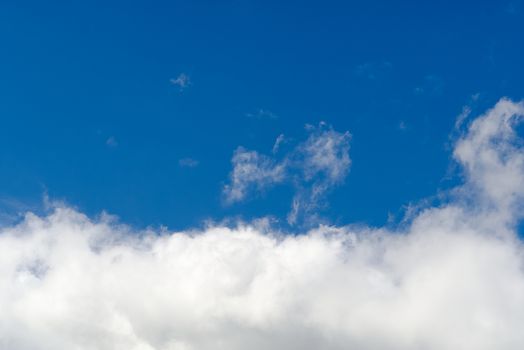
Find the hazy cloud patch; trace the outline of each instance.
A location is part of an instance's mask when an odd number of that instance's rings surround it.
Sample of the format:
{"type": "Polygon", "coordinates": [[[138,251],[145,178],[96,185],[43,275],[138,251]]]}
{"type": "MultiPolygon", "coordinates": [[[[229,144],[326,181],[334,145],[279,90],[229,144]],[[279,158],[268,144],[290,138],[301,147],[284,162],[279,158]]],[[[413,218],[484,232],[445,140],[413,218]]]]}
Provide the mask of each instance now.
{"type": "Polygon", "coordinates": [[[110,136],[106,141],[106,145],[109,147],[116,147],[118,146],[118,142],[114,136],[110,136]]]}
{"type": "Polygon", "coordinates": [[[187,74],[183,73],[181,73],[175,78],[170,79],[170,83],[174,85],[179,87],[180,91],[182,91],[186,89],[188,87],[192,85],[191,79],[190,78],[187,74]]]}
{"type": "Polygon", "coordinates": [[[187,157],[189,158],[183,158],[178,161],[180,167],[191,168],[197,167],[198,166],[200,162],[198,160],[191,158],[187,157]]]}
{"type": "Polygon", "coordinates": [[[246,113],[246,115],[248,118],[259,119],[278,119],[278,115],[266,109],[259,109],[253,112],[246,113]]]}

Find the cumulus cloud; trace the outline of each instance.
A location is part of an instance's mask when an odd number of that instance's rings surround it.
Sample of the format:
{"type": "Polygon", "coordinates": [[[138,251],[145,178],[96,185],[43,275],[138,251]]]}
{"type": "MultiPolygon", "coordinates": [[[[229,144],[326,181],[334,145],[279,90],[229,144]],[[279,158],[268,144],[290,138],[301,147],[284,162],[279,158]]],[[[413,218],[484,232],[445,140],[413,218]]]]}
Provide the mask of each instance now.
{"type": "MultiPolygon", "coordinates": [[[[393,232],[383,228],[321,226],[300,234],[288,235],[275,231],[269,226],[239,224],[234,227],[214,226],[186,232],[135,231],[105,216],[95,220],[62,205],[47,216],[28,214],[20,224],[0,228],[0,348],[13,350],[112,349],[150,350],[209,349],[322,349],[505,350],[522,349],[524,345],[524,248],[514,227],[522,214],[522,149],[514,127],[524,114],[523,104],[501,100],[495,107],[472,122],[464,134],[457,140],[454,157],[464,168],[464,184],[455,190],[450,202],[421,210],[408,225],[393,232]],[[496,177],[500,187],[493,185],[496,177]]],[[[238,154],[257,166],[275,168],[257,154],[242,150],[238,154]]],[[[343,176],[313,161],[315,171],[328,173],[331,182],[343,176]]],[[[315,143],[314,137],[300,147],[315,143]]]]}
{"type": "MultiPolygon", "coordinates": [[[[323,123],[317,127],[307,124],[308,138],[279,159],[261,154],[255,151],[249,151],[241,147],[236,150],[232,159],[233,170],[230,175],[230,183],[225,186],[223,191],[227,202],[231,203],[244,200],[250,192],[256,192],[265,190],[275,184],[286,182],[294,186],[295,192],[290,212],[288,216],[288,223],[295,224],[299,215],[308,214],[311,218],[315,217],[314,211],[325,204],[324,200],[325,194],[335,186],[342,183],[349,170],[350,163],[349,150],[349,144],[350,134],[337,132],[323,123]]],[[[285,137],[281,134],[277,138],[271,153],[276,154],[285,137]]]]}
{"type": "Polygon", "coordinates": [[[522,147],[522,141],[515,132],[515,125],[520,122],[524,114],[524,103],[515,103],[507,99],[503,99],[489,112],[473,121],[469,127],[468,133],[457,142],[453,155],[463,166],[469,180],[468,184],[470,192],[474,193],[477,203],[489,206],[493,210],[510,215],[514,215],[514,211],[520,210],[524,193],[524,153],[522,147]]]}

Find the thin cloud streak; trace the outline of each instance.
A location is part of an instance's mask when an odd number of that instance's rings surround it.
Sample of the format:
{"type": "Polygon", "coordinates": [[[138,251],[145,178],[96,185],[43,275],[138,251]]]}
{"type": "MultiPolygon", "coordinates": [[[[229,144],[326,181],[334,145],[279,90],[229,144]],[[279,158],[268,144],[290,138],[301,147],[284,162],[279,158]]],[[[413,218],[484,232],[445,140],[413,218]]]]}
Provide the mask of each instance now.
{"type": "Polygon", "coordinates": [[[188,168],[192,168],[196,167],[201,163],[197,160],[192,158],[183,158],[178,161],[180,167],[188,168]]]}

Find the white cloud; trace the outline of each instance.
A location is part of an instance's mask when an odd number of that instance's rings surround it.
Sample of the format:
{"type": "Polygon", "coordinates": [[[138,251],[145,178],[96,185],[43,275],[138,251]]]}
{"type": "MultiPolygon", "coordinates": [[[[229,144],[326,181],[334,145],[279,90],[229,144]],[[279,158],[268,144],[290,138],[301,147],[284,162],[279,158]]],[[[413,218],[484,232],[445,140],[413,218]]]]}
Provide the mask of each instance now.
{"type": "MultiPolygon", "coordinates": [[[[255,151],[248,151],[241,147],[236,150],[232,159],[233,169],[230,175],[230,183],[225,186],[223,192],[228,203],[238,202],[244,200],[250,192],[260,192],[278,183],[289,182],[295,189],[295,193],[292,203],[291,211],[288,216],[289,224],[295,224],[300,216],[307,215],[309,219],[316,221],[316,209],[323,206],[325,194],[335,186],[342,183],[349,170],[350,163],[349,152],[349,144],[350,134],[337,132],[322,122],[318,127],[305,125],[309,135],[306,141],[298,145],[288,153],[277,159],[261,154],[255,151]]],[[[272,153],[276,154],[285,137],[281,134],[277,139],[273,147],[272,153]]]]}
{"type": "Polygon", "coordinates": [[[187,74],[183,73],[180,73],[177,78],[174,78],[170,79],[171,84],[175,85],[179,87],[181,91],[188,87],[192,84],[190,78],[187,74]]]}
{"type": "Polygon", "coordinates": [[[286,140],[284,134],[279,134],[279,135],[276,139],[272,149],[272,153],[275,154],[279,151],[280,147],[286,140]]]}
{"type": "Polygon", "coordinates": [[[471,107],[467,105],[466,105],[464,106],[463,107],[461,113],[458,115],[455,121],[455,129],[460,129],[464,123],[471,113],[471,107]]]}
{"type": "Polygon", "coordinates": [[[491,207],[504,213],[511,214],[520,208],[524,192],[524,154],[522,150],[522,145],[514,129],[515,124],[519,122],[524,115],[524,103],[515,103],[506,99],[501,99],[495,106],[484,115],[473,121],[469,127],[468,133],[457,142],[453,155],[462,165],[469,179],[470,191],[475,194],[475,200],[491,207]]]}
{"type": "Polygon", "coordinates": [[[304,143],[298,146],[297,150],[303,157],[302,167],[305,179],[310,180],[321,174],[326,181],[332,183],[337,183],[343,180],[347,174],[351,162],[349,156],[349,143],[350,135],[348,132],[340,133],[331,129],[326,130],[320,127],[313,132],[304,143]]]}
{"type": "Polygon", "coordinates": [[[470,94],[469,100],[467,104],[463,106],[461,113],[456,117],[455,124],[455,131],[459,130],[467,123],[465,123],[472,113],[472,106],[476,104],[478,101],[481,95],[480,93],[475,93],[471,95],[470,94]]]}
{"type": "Polygon", "coordinates": [[[307,222],[310,219],[316,220],[315,213],[319,206],[323,206],[325,194],[338,184],[342,183],[349,171],[351,163],[349,155],[349,148],[350,134],[347,132],[341,133],[331,129],[326,129],[323,123],[317,128],[310,129],[311,134],[305,142],[297,146],[295,153],[291,156],[298,159],[294,164],[302,173],[302,177],[295,177],[296,192],[293,200],[291,212],[288,215],[288,222],[292,224],[296,223],[299,216],[303,215],[307,222]]]}
{"type": "MultiPolygon", "coordinates": [[[[231,228],[221,226],[186,232],[137,232],[105,216],[95,221],[71,209],[60,207],[44,218],[29,214],[23,222],[0,230],[0,348],[12,350],[88,350],[271,349],[476,350],[521,350],[524,346],[524,247],[515,232],[515,222],[521,215],[524,170],[521,166],[522,149],[512,128],[524,113],[522,105],[503,100],[474,122],[458,142],[453,155],[465,169],[464,182],[449,204],[424,209],[400,232],[362,227],[321,227],[296,235],[283,235],[266,226],[242,225],[231,228]],[[493,186],[495,176],[502,187],[493,186]]],[[[240,150],[239,155],[247,153],[248,163],[264,163],[256,153],[240,150]]],[[[319,166],[320,171],[330,173],[329,167],[319,166]]]]}
{"type": "Polygon", "coordinates": [[[230,184],[224,186],[223,192],[227,202],[231,203],[240,201],[244,199],[250,190],[262,191],[271,186],[284,180],[285,176],[285,164],[278,164],[268,157],[255,151],[249,151],[240,146],[234,153],[232,160],[233,169],[230,175],[230,184]]]}

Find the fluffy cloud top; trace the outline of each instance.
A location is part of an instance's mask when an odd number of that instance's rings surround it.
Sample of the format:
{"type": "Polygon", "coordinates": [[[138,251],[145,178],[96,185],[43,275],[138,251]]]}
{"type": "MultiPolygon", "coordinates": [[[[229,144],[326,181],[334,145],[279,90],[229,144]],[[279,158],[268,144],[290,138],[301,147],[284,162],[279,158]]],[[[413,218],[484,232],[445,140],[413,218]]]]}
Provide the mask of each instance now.
{"type": "MultiPolygon", "coordinates": [[[[524,112],[523,105],[502,99],[494,108],[475,120],[457,144],[454,155],[465,171],[465,181],[449,204],[423,210],[404,230],[393,232],[363,227],[321,227],[296,235],[284,235],[266,226],[246,224],[233,227],[212,227],[192,232],[136,232],[105,217],[94,220],[69,208],[58,207],[48,216],[40,217],[30,214],[18,225],[0,229],[0,348],[13,350],[126,349],[136,350],[249,349],[408,349],[425,350],[488,349],[521,350],[524,346],[524,249],[515,232],[515,225],[522,212],[522,150],[513,128],[524,112]]],[[[244,161],[257,167],[273,169],[273,165],[251,153],[244,161]]],[[[318,164],[313,167],[325,172],[325,167],[318,164]]]]}
{"type": "Polygon", "coordinates": [[[492,209],[496,209],[502,214],[514,215],[516,210],[520,210],[524,193],[524,153],[522,147],[522,140],[516,135],[514,127],[520,122],[524,114],[524,103],[514,103],[507,99],[503,99],[497,103],[494,109],[484,116],[477,119],[470,125],[468,134],[459,140],[454,151],[454,156],[463,166],[469,180],[467,185],[471,186],[470,190],[476,197],[477,202],[481,201],[486,205],[492,205],[492,209]]]}

